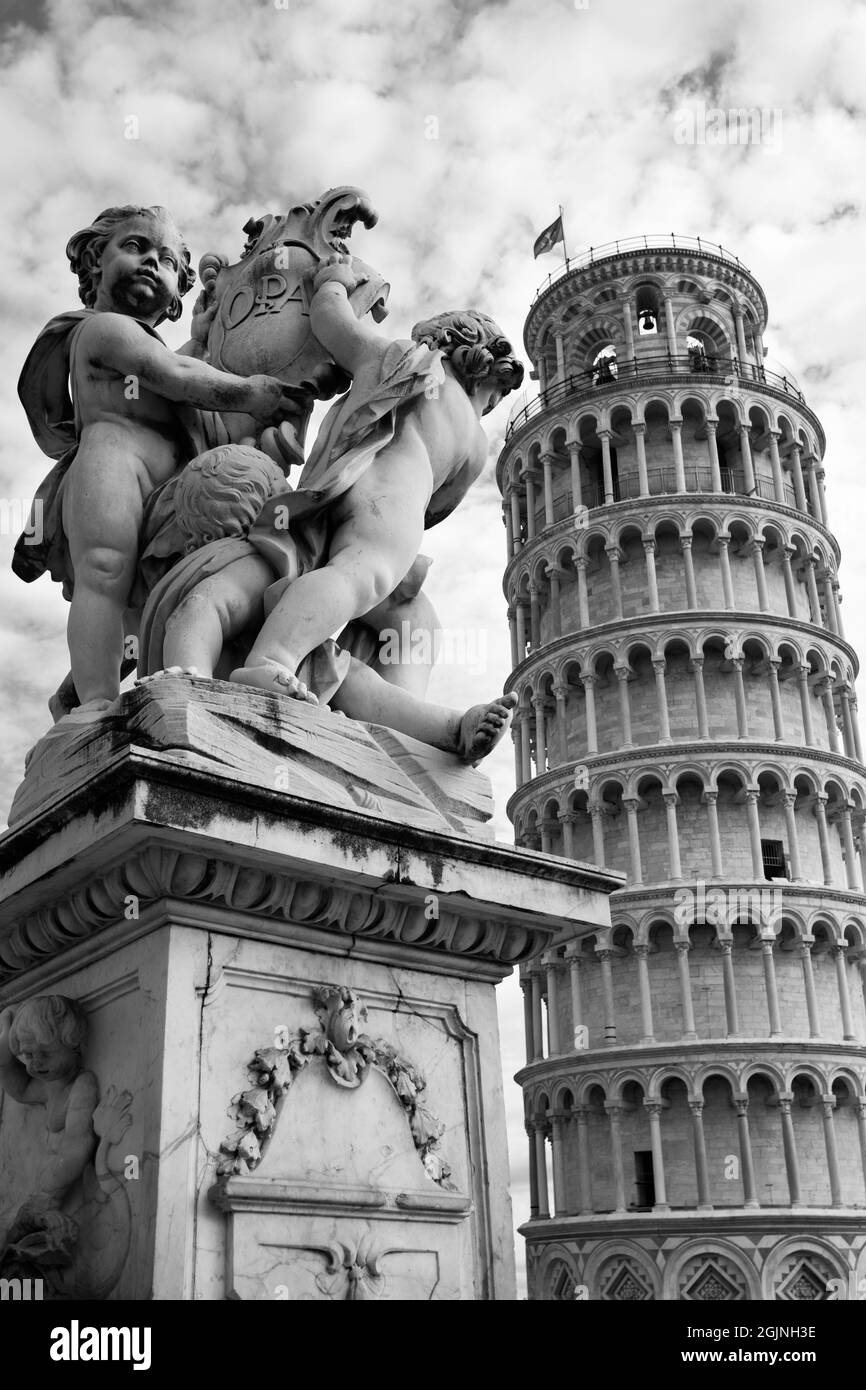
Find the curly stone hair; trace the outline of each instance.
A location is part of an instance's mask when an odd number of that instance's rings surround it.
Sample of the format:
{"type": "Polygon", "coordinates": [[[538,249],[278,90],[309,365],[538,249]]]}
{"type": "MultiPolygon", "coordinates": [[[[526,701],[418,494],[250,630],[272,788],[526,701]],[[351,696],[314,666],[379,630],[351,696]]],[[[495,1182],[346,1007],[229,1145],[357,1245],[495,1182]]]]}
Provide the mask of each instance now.
{"type": "Polygon", "coordinates": [[[10,1049],[15,1056],[24,1049],[21,1044],[26,1036],[43,1046],[60,1043],[80,1053],[87,1033],[87,1018],[80,1005],[67,997],[55,995],[43,995],[25,1002],[17,1011],[10,1029],[8,1041],[10,1049]]]}
{"type": "MultiPolygon", "coordinates": [[[[117,226],[136,216],[155,216],[173,220],[164,208],[158,205],[149,207],[126,205],[104,209],[91,224],[73,235],[67,243],[66,252],[73,273],[78,276],[80,298],[87,308],[92,308],[95,302],[99,276],[99,268],[103,250],[117,226]]],[[[182,312],[181,298],[193,287],[196,277],[191,265],[191,254],[181,239],[181,260],[178,272],[178,292],[164,314],[171,322],[179,319],[182,312]]]]}
{"type": "Polygon", "coordinates": [[[174,497],[176,520],[186,539],[186,553],[191,552],[212,541],[229,537],[244,537],[258,516],[265,502],[277,492],[291,490],[282,471],[264,452],[246,445],[228,444],[219,446],[199,455],[188,463],[179,478],[174,497]]]}
{"type": "Polygon", "coordinates": [[[444,312],[416,324],[411,331],[413,340],[435,349],[441,349],[468,395],[473,395],[478,382],[494,375],[504,396],[521,386],[524,373],[524,366],[513,354],[512,346],[494,320],[481,312],[470,310],[444,312]]]}

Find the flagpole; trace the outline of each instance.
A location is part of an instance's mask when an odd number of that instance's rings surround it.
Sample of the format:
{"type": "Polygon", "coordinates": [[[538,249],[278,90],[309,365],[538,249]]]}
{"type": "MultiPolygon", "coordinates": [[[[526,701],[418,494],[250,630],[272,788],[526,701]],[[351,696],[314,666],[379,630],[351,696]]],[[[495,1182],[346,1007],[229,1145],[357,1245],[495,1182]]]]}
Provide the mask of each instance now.
{"type": "Polygon", "coordinates": [[[563,210],[561,203],[559,207],[560,224],[562,228],[562,239],[564,259],[565,265],[568,266],[568,260],[565,236],[563,210]]]}

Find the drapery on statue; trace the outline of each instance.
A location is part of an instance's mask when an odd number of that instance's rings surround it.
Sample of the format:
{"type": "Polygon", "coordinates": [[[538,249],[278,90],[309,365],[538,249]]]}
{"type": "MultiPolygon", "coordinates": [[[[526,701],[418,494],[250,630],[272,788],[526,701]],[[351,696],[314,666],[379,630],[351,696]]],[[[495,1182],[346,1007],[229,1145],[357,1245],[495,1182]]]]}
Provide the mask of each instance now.
{"type": "Polygon", "coordinates": [[[110,228],[73,238],[68,252],[93,309],[61,329],[72,381],[74,411],[63,386],[64,426],[46,428],[45,349],[32,352],[20,388],[37,438],[65,451],[41,492],[47,503],[46,545],[36,558],[19,543],[15,569],[27,579],[47,568],[72,594],[69,639],[81,718],[98,716],[118,690],[124,609],[137,579],[139,604],[150,590],[142,617],[139,675],[180,668],[331,706],[355,718],[386,725],[474,762],[491,750],[506,728],[515,697],[506,695],[462,713],[425,701],[426,677],[378,665],[378,633],[403,618],[430,630],[437,620],[420,587],[429,562],[418,554],[424,527],[447,517],[482,471],[488,447],[479,419],[521,381],[523,370],[495,322],[470,310],[444,314],[415,326],[412,341],[390,341],[362,321],[365,311],[383,317],[381,278],[346,253],[344,241],[324,237],[327,255],[281,233],[297,215],[342,218],[343,230],[361,217],[370,226],[376,217],[359,191],[340,189],[287,215],[248,224],[250,239],[239,266],[227,273],[225,258],[205,257],[206,292],[198,303],[191,350],[210,362],[171,353],[155,338],[154,324],[179,309],[179,294],[189,287],[188,253],[162,210],[124,209],[110,228]],[[289,308],[309,319],[302,357],[307,375],[290,387],[273,377],[234,375],[224,370],[227,359],[286,370],[285,343],[280,356],[272,342],[274,317],[289,308]],[[332,394],[341,373],[353,386],[327,415],[295,492],[284,482],[287,465],[297,460],[313,395],[332,394]],[[245,430],[282,416],[290,422],[259,436],[265,455],[245,430]],[[212,408],[216,416],[178,409],[178,401],[212,408]],[[297,277],[295,295],[279,265],[297,277]]]}

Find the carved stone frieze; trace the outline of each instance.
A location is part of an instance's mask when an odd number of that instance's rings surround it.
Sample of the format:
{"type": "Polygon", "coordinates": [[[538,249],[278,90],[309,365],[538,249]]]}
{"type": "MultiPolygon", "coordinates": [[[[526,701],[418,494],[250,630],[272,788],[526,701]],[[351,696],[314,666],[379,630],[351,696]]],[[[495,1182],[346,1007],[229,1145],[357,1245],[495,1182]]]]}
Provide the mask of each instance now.
{"type": "Polygon", "coordinates": [[[332,880],[313,878],[313,866],[306,872],[260,867],[229,860],[232,847],[226,844],[223,858],[153,844],[97,878],[91,878],[0,931],[0,984],[96,933],[125,922],[133,908],[137,917],[162,900],[218,905],[247,914],[355,936],[368,937],[510,965],[539,951],[550,935],[544,924],[520,926],[478,913],[478,905],[460,895],[438,895],[433,916],[425,891],[383,884],[345,886],[332,880]]]}

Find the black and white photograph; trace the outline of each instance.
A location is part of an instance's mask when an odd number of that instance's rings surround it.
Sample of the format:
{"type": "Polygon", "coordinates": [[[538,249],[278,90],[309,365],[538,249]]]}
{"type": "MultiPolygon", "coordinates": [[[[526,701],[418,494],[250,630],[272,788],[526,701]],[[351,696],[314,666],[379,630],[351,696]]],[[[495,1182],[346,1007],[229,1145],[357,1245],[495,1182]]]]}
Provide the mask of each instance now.
{"type": "MultiPolygon", "coordinates": [[[[696,1363],[805,1363],[826,1371],[846,1315],[787,1305],[866,1302],[866,773],[856,685],[866,641],[866,511],[857,421],[864,369],[865,0],[718,0],[86,0],[0,0],[2,154],[0,426],[0,1316],[34,1317],[33,1361],[49,1376],[168,1370],[171,1317],[209,1328],[197,1369],[228,1373],[206,1303],[570,1302],[566,1331],[621,1339],[638,1368],[651,1317],[669,1319],[659,1374],[696,1363]]],[[[292,1324],[236,1310],[237,1337],[292,1324]]],[[[264,1372],[249,1343],[237,1367],[264,1372]]]]}

